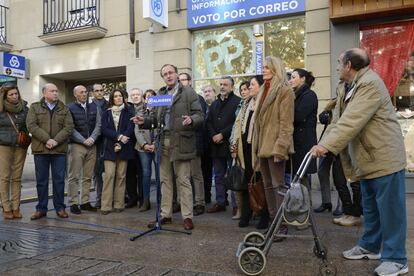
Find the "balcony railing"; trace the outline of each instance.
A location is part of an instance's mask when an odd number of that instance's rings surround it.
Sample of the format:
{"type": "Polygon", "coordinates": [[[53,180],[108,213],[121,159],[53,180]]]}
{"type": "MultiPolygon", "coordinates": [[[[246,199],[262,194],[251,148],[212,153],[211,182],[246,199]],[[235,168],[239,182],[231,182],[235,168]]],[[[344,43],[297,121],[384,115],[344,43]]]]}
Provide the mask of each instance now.
{"type": "Polygon", "coordinates": [[[84,27],[100,27],[100,0],[43,0],[43,34],[47,34],[84,27]]]}
{"type": "Polygon", "coordinates": [[[4,6],[0,5],[0,43],[6,44],[7,42],[7,16],[8,8],[4,6]]]}

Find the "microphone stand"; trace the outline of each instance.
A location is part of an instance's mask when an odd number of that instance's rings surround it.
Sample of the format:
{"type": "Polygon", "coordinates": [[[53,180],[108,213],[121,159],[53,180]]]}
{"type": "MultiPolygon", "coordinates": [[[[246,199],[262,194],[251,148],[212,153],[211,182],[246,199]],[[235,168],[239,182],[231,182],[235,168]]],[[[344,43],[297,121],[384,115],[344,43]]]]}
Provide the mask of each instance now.
{"type": "Polygon", "coordinates": [[[154,136],[153,130],[151,133],[151,137],[152,141],[155,141],[156,153],[154,165],[155,167],[155,177],[157,188],[157,202],[156,221],[154,227],[144,232],[130,238],[130,241],[134,241],[137,239],[153,232],[159,232],[164,231],[169,232],[180,233],[190,235],[193,233],[189,231],[176,230],[172,229],[166,229],[161,226],[160,218],[161,218],[160,214],[161,210],[161,197],[162,197],[161,193],[160,170],[161,149],[160,144],[161,146],[160,139],[163,132],[163,126],[158,132],[158,134],[154,136]]]}

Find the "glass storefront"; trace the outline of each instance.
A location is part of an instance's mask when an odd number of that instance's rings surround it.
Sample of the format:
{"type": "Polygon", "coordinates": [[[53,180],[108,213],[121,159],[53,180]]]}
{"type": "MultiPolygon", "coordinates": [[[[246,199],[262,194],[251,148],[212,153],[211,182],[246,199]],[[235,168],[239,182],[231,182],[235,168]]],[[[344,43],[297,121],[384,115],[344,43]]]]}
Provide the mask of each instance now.
{"type": "Polygon", "coordinates": [[[249,25],[233,26],[226,28],[195,32],[193,43],[193,70],[194,78],[193,85],[196,91],[200,93],[202,87],[208,84],[212,85],[217,88],[219,77],[229,75],[235,78],[236,85],[236,90],[239,83],[250,78],[256,74],[256,41],[264,41],[264,56],[272,55],[281,57],[286,63],[287,70],[304,67],[305,45],[305,19],[302,15],[301,17],[287,18],[267,22],[253,23],[249,25]],[[254,33],[254,26],[259,26],[259,30],[264,30],[261,37],[254,33]]]}

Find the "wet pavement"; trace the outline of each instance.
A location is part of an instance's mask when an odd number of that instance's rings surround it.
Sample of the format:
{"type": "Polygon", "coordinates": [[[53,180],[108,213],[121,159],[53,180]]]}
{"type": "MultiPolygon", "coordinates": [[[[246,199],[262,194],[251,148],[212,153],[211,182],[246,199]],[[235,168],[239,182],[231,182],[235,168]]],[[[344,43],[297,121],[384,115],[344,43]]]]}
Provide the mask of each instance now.
{"type": "MultiPolygon", "coordinates": [[[[53,210],[49,211],[48,217],[32,222],[29,218],[35,207],[35,202],[22,204],[23,220],[0,221],[0,275],[219,275],[242,275],[237,263],[236,252],[238,245],[247,233],[255,231],[254,220],[248,228],[237,228],[237,221],[231,219],[230,207],[226,212],[214,214],[204,214],[194,218],[195,228],[190,235],[167,232],[156,232],[131,242],[130,238],[147,230],[146,224],[155,218],[155,208],[140,214],[137,208],[128,209],[121,213],[111,213],[105,216],[95,212],[84,212],[80,215],[69,214],[69,219],[59,219],[53,210]],[[19,254],[18,243],[26,248],[25,254],[19,254]]],[[[377,261],[349,261],[341,258],[341,252],[353,246],[361,232],[363,227],[343,227],[332,224],[332,214],[325,213],[315,215],[316,222],[321,240],[328,250],[328,259],[337,267],[337,275],[373,275],[372,271],[380,263],[377,261]]],[[[274,243],[266,258],[267,262],[263,275],[318,275],[320,262],[312,252],[314,243],[312,239],[297,239],[291,238],[279,243],[274,243]]],[[[414,194],[407,195],[408,227],[407,247],[410,269],[414,270],[414,194]]],[[[174,214],[173,223],[165,228],[183,230],[180,214],[174,214]]],[[[313,191],[313,203],[319,205],[319,191],[313,191]]],[[[298,231],[292,228],[289,233],[310,234],[310,230],[298,231]]],[[[333,202],[336,202],[335,193],[333,193],[333,202]]],[[[49,208],[53,207],[50,200],[49,208]]]]}

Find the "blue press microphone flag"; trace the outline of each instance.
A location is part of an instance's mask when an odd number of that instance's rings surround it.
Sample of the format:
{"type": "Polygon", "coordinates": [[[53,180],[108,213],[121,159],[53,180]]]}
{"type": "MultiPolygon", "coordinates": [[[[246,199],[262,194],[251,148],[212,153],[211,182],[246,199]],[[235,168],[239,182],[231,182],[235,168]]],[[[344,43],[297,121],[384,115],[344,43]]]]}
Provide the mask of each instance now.
{"type": "Polygon", "coordinates": [[[173,105],[172,104],[173,99],[173,95],[161,95],[159,96],[152,96],[148,98],[148,101],[147,106],[150,107],[169,106],[173,105]]]}

